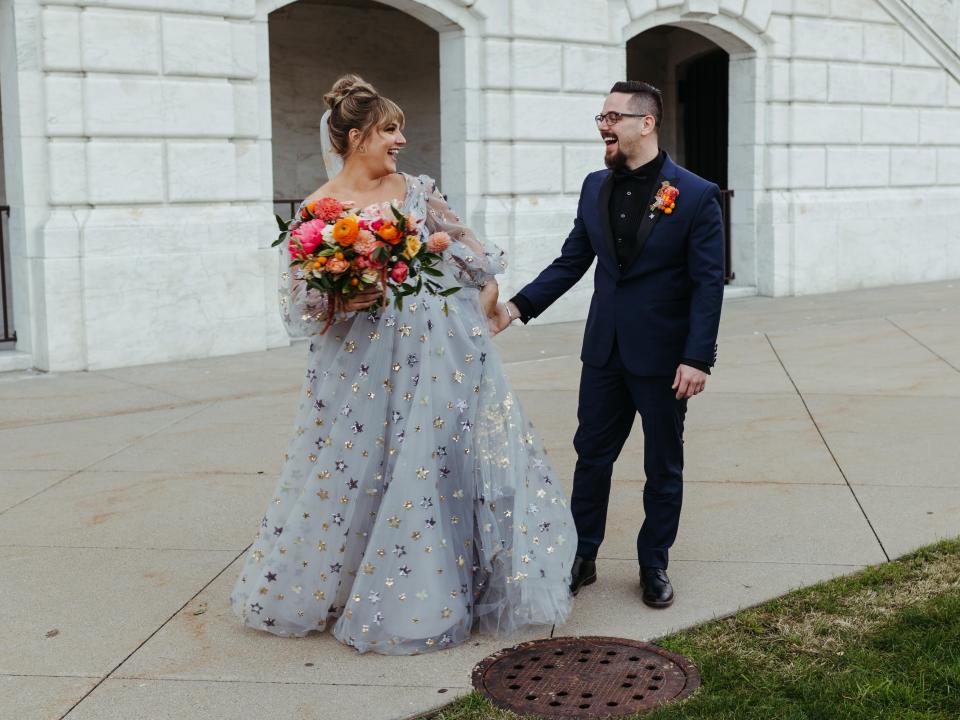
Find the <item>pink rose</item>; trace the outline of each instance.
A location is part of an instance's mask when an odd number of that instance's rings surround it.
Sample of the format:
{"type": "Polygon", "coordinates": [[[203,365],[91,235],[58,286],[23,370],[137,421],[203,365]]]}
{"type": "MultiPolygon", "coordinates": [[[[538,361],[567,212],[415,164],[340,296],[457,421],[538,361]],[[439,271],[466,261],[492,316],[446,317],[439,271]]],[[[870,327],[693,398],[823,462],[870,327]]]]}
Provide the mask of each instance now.
{"type": "Polygon", "coordinates": [[[295,258],[301,258],[305,255],[312,254],[318,246],[323,243],[322,233],[325,223],[320,220],[311,220],[300,225],[291,233],[290,244],[290,248],[291,256],[295,258]],[[297,246],[297,240],[302,247],[302,251],[297,246]]]}
{"type": "Polygon", "coordinates": [[[372,233],[367,230],[361,230],[353,246],[354,250],[361,255],[369,255],[376,247],[376,241],[372,233]]]}
{"type": "Polygon", "coordinates": [[[427,242],[427,248],[430,253],[441,253],[447,249],[451,242],[450,236],[445,232],[442,231],[431,234],[427,242]]]}
{"type": "Polygon", "coordinates": [[[402,261],[398,261],[391,271],[391,279],[398,283],[402,283],[407,279],[409,270],[407,264],[402,261]]]}
{"type": "MultiPolygon", "coordinates": [[[[383,267],[384,263],[385,262],[377,260],[371,252],[368,256],[368,260],[371,268],[375,268],[379,269],[383,267]]],[[[388,248],[389,252],[389,246],[385,243],[381,241],[375,241],[374,250],[381,247],[388,248]]]]}

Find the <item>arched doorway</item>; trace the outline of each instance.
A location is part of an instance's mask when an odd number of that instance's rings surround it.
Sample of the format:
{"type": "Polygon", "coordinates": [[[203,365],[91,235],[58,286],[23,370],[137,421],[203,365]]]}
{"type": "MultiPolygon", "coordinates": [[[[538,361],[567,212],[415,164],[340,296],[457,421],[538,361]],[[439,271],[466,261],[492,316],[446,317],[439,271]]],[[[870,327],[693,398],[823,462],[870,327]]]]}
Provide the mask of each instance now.
{"type": "Polygon", "coordinates": [[[278,212],[314,191],[328,179],[321,150],[321,117],[326,109],[322,96],[338,77],[347,72],[359,74],[401,105],[405,112],[408,147],[401,157],[401,170],[413,174],[427,173],[442,185],[439,33],[427,24],[398,9],[373,0],[299,0],[269,14],[270,88],[274,193],[278,212]],[[402,38],[403,60],[398,63],[396,53],[384,51],[377,38],[402,38]]]}
{"type": "MultiPolygon", "coordinates": [[[[408,159],[401,162],[401,171],[435,173],[452,207],[465,219],[483,212],[481,186],[481,124],[476,122],[477,108],[481,107],[479,77],[474,59],[482,41],[483,17],[459,0],[256,0],[256,30],[260,52],[257,59],[257,89],[260,107],[258,133],[263,176],[274,180],[262,183],[264,212],[276,198],[298,201],[318,187],[325,176],[321,154],[319,128],[324,106],[321,99],[336,77],[345,72],[360,72],[383,92],[401,102],[407,115],[408,159]],[[303,12],[312,19],[299,30],[312,44],[305,52],[311,55],[322,42],[339,45],[340,53],[321,83],[308,76],[309,85],[300,88],[301,94],[314,96],[317,104],[311,121],[301,120],[277,134],[278,151],[274,153],[272,123],[278,112],[271,110],[274,80],[285,85],[287,73],[295,75],[298,59],[285,64],[270,57],[279,33],[285,32],[282,25],[274,26],[275,19],[283,23],[285,8],[296,15],[303,12]],[[355,53],[355,47],[374,44],[370,38],[386,37],[390,43],[401,37],[390,23],[397,20],[426,40],[428,48],[413,54],[422,59],[419,66],[397,51],[382,53],[393,64],[378,63],[365,48],[355,53]],[[300,134],[306,144],[305,154],[317,153],[313,158],[301,158],[295,142],[282,136],[289,130],[300,134]],[[357,58],[367,58],[374,69],[369,72],[353,63],[357,58]],[[432,145],[416,162],[413,145],[432,145]],[[433,100],[422,101],[424,90],[415,86],[432,87],[433,100]],[[343,18],[359,20],[357,27],[345,27],[343,18]],[[378,27],[370,23],[373,16],[388,24],[378,27]],[[420,125],[428,129],[429,139],[420,134],[420,125]],[[429,110],[418,120],[419,105],[429,110]],[[353,44],[337,39],[345,35],[353,44]]],[[[275,274],[276,252],[270,245],[275,226],[271,213],[262,212],[261,251],[266,274],[275,274]]],[[[267,342],[269,346],[287,345],[289,338],[278,320],[268,323],[267,342]]],[[[267,307],[271,307],[275,299],[268,285],[267,307]]],[[[275,211],[289,212],[289,206],[272,206],[275,211]]]]}
{"type": "Polygon", "coordinates": [[[678,163],[720,186],[727,239],[727,280],[734,285],[757,286],[757,234],[755,200],[763,182],[758,150],[759,137],[760,79],[758,49],[742,38],[718,27],[689,21],[658,23],[651,17],[629,27],[626,45],[627,78],[649,82],[662,90],[664,98],[664,119],[660,143],[678,163]]]}

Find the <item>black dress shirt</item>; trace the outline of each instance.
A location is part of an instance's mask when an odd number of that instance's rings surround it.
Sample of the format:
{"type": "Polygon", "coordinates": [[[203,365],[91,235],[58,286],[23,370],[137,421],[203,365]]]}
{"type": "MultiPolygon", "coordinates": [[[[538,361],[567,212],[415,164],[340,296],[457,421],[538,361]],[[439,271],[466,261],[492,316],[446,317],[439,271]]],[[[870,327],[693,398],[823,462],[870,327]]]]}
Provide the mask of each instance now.
{"type": "Polygon", "coordinates": [[[612,231],[618,263],[622,270],[633,255],[637,240],[637,233],[642,219],[653,199],[655,185],[666,153],[662,150],[653,160],[635,169],[625,169],[614,171],[612,179],[613,183],[609,206],[610,227],[612,231]]]}

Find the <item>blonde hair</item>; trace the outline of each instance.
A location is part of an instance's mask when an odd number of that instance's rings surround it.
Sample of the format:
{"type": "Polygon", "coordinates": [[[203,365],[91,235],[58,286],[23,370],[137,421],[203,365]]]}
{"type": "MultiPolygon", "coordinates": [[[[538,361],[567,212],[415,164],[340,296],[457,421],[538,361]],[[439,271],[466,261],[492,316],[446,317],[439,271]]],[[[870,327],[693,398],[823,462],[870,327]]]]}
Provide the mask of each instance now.
{"type": "Polygon", "coordinates": [[[403,127],[405,119],[402,109],[393,101],[379,94],[373,86],[355,74],[347,74],[338,79],[324,98],[331,111],[328,124],[331,144],[334,150],[345,159],[353,152],[349,142],[349,131],[355,128],[361,131],[360,145],[364,143],[374,129],[379,130],[394,122],[403,127]]]}

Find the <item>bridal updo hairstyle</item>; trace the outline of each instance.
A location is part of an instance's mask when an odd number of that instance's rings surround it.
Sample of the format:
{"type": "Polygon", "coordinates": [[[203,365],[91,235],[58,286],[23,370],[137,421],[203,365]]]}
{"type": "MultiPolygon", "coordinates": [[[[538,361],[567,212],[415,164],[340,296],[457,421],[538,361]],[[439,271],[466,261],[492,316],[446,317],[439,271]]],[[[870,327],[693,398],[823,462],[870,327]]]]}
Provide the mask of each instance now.
{"type": "Polygon", "coordinates": [[[379,130],[394,122],[403,127],[405,119],[403,111],[395,102],[379,94],[373,86],[355,74],[348,74],[339,78],[323,97],[331,111],[329,122],[329,133],[332,147],[345,160],[355,149],[350,146],[349,137],[350,130],[355,128],[361,131],[360,145],[364,144],[371,133],[375,130],[379,130]]]}

